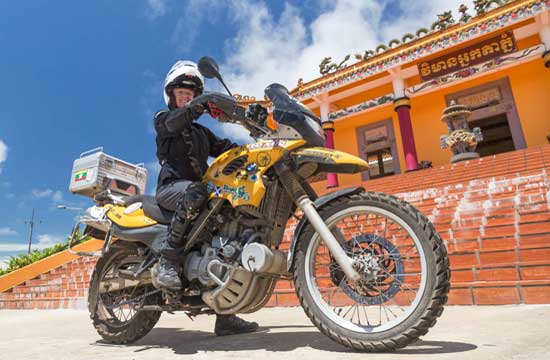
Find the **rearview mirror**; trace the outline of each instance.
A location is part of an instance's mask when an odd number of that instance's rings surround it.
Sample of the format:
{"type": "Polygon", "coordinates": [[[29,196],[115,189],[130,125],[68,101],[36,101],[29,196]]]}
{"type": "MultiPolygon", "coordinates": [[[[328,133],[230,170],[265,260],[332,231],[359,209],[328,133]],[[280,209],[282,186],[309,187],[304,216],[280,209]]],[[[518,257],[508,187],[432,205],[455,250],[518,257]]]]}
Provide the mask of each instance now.
{"type": "Polygon", "coordinates": [[[219,79],[221,77],[219,73],[219,67],[215,60],[207,56],[203,56],[199,61],[198,64],[198,68],[201,74],[205,77],[210,79],[214,78],[218,78],[219,79]]]}
{"type": "Polygon", "coordinates": [[[224,87],[230,96],[233,96],[228,88],[224,82],[219,72],[219,66],[213,58],[207,56],[203,56],[198,63],[198,68],[200,73],[205,77],[210,79],[217,78],[221,83],[224,87]]]}

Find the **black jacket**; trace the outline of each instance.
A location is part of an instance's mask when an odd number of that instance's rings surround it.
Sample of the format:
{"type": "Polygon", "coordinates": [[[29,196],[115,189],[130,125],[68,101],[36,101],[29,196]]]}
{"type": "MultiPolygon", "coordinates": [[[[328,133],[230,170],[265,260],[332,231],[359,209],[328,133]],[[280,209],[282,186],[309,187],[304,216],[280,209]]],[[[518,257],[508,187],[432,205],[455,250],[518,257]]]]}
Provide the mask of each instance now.
{"type": "Polygon", "coordinates": [[[201,115],[196,113],[190,108],[185,107],[168,111],[161,111],[155,114],[154,122],[156,133],[157,157],[162,167],[159,175],[157,188],[172,181],[185,180],[200,181],[208,168],[207,160],[209,156],[217,157],[229,149],[239,146],[228,139],[220,139],[207,128],[193,121],[201,115]]]}

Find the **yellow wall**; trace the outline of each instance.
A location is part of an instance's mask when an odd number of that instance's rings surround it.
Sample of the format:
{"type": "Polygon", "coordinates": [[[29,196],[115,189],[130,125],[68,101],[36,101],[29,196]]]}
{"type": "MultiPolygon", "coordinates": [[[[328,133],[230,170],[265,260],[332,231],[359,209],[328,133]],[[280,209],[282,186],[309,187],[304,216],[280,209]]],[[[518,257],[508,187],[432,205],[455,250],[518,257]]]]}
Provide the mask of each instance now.
{"type": "MultiPolygon", "coordinates": [[[[372,123],[389,119],[393,119],[393,125],[397,142],[401,170],[404,169],[404,160],[398,121],[397,117],[393,109],[393,105],[391,103],[381,106],[362,115],[351,116],[342,120],[335,121],[335,132],[334,137],[336,149],[357,155],[359,153],[359,149],[357,141],[356,128],[372,123]]],[[[361,184],[362,180],[360,174],[340,174],[338,177],[340,187],[346,187],[361,184]]],[[[327,181],[321,181],[313,184],[314,189],[319,193],[326,192],[327,181]]]]}
{"type": "MultiPolygon", "coordinates": [[[[545,68],[539,56],[532,61],[522,64],[433,92],[411,98],[411,116],[417,152],[418,160],[431,160],[434,166],[450,163],[451,152],[447,149],[440,149],[439,137],[448,133],[447,127],[441,120],[442,112],[446,106],[445,99],[446,95],[478,86],[499,79],[508,78],[526,142],[528,147],[547,143],[546,135],[550,135],[550,69],[545,68]]],[[[357,141],[356,128],[369,124],[392,118],[398,150],[401,172],[405,171],[404,156],[398,120],[391,103],[362,114],[348,117],[335,122],[335,148],[357,155],[359,151],[357,141]]],[[[338,101],[338,107],[346,107],[391,92],[391,84],[338,101]]],[[[360,175],[339,175],[340,186],[346,187],[362,183],[360,175]]],[[[523,49],[541,43],[537,35],[518,42],[518,48],[523,49]]],[[[314,188],[319,192],[326,192],[326,181],[314,184],[314,188]]],[[[419,79],[410,79],[407,85],[410,86],[419,79]]]]}
{"type": "Polygon", "coordinates": [[[547,143],[546,135],[550,134],[550,77],[550,71],[543,66],[542,59],[538,58],[534,61],[488,75],[454,86],[449,87],[440,91],[417,97],[411,99],[411,117],[419,161],[424,159],[432,161],[434,165],[448,164],[450,160],[450,151],[441,149],[439,145],[439,136],[447,133],[447,127],[440,119],[445,106],[445,95],[471,88],[496,80],[508,77],[527,146],[535,146],[547,143]]]}
{"type": "Polygon", "coordinates": [[[524,134],[526,141],[528,147],[546,144],[547,142],[546,136],[550,134],[550,69],[544,68],[542,58],[514,69],[510,76],[511,87],[524,134]]]}

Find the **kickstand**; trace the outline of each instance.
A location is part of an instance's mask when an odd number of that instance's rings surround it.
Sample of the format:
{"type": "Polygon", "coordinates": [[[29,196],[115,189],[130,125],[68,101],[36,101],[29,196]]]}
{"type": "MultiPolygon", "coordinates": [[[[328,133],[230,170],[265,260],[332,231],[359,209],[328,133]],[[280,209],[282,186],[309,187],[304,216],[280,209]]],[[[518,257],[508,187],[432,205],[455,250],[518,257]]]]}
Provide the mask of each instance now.
{"type": "Polygon", "coordinates": [[[190,312],[185,312],[185,313],[189,318],[191,321],[194,321],[194,317],[197,315],[194,315],[190,312]]]}

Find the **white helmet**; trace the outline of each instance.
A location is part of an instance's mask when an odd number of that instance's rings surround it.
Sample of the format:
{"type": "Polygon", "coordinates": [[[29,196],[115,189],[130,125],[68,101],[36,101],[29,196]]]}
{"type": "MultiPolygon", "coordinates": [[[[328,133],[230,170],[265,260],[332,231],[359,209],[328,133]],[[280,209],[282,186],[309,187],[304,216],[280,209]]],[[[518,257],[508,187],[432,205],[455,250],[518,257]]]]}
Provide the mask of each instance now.
{"type": "Polygon", "coordinates": [[[164,90],[163,94],[166,105],[171,109],[174,108],[173,103],[173,97],[172,90],[176,88],[187,88],[195,91],[195,96],[202,94],[204,87],[204,79],[198,69],[197,64],[191,61],[186,61],[180,60],[174,64],[166,76],[164,83],[164,90]]]}

